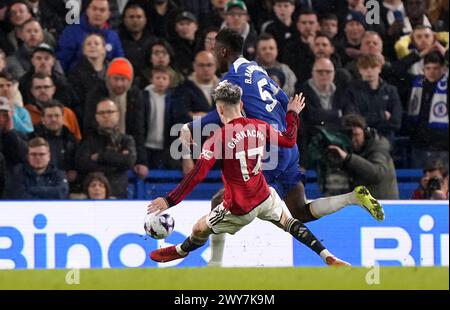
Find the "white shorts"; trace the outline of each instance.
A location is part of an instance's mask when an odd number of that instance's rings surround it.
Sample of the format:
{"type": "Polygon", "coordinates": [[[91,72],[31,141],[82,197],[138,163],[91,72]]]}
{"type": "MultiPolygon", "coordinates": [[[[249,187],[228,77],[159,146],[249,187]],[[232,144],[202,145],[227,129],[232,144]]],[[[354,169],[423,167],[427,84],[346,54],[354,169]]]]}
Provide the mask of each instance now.
{"type": "Polygon", "coordinates": [[[273,221],[277,222],[280,221],[283,208],[283,203],[276,191],[271,187],[269,187],[270,191],[270,196],[263,202],[246,215],[235,215],[223,207],[223,202],[210,212],[206,220],[208,227],[216,234],[225,233],[234,234],[257,218],[268,221],[273,221]]]}

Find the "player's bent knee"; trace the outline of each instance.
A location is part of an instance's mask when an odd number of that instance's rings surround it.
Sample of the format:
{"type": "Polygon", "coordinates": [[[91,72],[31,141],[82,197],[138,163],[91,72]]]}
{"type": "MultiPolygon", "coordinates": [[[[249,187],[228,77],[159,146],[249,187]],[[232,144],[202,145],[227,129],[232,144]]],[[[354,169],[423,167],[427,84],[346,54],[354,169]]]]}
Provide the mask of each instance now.
{"type": "Polygon", "coordinates": [[[194,225],[193,230],[193,235],[200,237],[207,237],[211,234],[211,230],[208,226],[206,222],[206,217],[207,216],[203,217],[194,225]]]}

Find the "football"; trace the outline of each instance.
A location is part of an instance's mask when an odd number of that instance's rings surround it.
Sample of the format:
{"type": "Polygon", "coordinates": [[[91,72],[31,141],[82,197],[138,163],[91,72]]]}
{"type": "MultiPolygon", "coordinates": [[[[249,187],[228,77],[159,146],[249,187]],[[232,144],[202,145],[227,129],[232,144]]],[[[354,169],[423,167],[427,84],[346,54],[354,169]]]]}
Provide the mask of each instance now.
{"type": "Polygon", "coordinates": [[[158,215],[152,214],[148,214],[145,219],[144,227],[146,234],[154,239],[163,239],[170,235],[174,228],[175,223],[173,217],[168,214],[162,214],[158,215]]]}

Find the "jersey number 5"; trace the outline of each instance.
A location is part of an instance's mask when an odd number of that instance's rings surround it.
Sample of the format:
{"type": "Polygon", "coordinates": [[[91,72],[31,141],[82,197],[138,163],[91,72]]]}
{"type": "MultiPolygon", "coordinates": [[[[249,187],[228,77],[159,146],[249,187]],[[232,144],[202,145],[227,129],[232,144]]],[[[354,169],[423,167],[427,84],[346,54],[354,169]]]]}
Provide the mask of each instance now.
{"type": "MultiPolygon", "coordinates": [[[[248,158],[250,158],[256,156],[257,158],[257,162],[252,172],[252,175],[258,175],[261,168],[262,158],[262,157],[264,153],[264,146],[261,146],[261,147],[248,150],[248,158]]],[[[236,152],[236,157],[240,162],[241,171],[243,178],[245,182],[249,181],[250,177],[250,175],[248,170],[247,161],[246,151],[236,152]]]]}
{"type": "Polygon", "coordinates": [[[272,102],[267,104],[266,105],[266,109],[268,112],[272,112],[275,108],[278,102],[268,90],[264,89],[264,86],[268,85],[269,83],[267,79],[264,78],[260,80],[257,83],[261,99],[266,102],[272,102]]]}

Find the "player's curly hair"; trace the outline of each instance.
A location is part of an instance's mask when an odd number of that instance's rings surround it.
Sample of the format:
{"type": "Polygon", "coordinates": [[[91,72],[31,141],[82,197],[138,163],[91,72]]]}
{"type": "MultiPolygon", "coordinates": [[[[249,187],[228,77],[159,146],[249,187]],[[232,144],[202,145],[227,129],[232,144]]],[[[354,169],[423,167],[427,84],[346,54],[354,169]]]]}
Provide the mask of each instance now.
{"type": "Polygon", "coordinates": [[[242,94],[242,90],[239,86],[231,84],[232,83],[226,82],[221,82],[216,88],[213,92],[212,96],[215,102],[219,101],[230,105],[236,105],[240,103],[242,94]]]}

